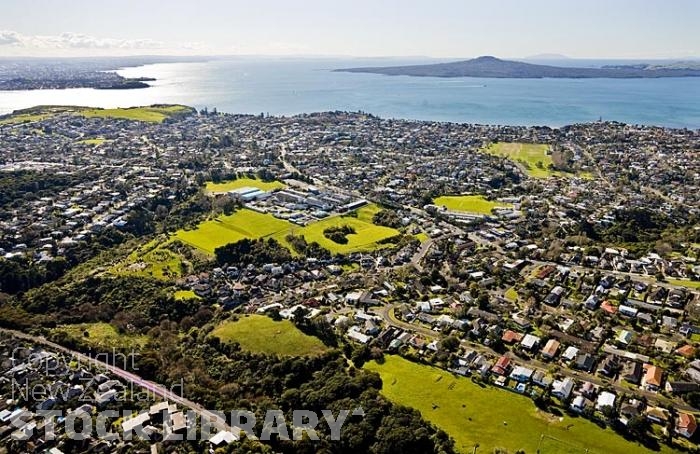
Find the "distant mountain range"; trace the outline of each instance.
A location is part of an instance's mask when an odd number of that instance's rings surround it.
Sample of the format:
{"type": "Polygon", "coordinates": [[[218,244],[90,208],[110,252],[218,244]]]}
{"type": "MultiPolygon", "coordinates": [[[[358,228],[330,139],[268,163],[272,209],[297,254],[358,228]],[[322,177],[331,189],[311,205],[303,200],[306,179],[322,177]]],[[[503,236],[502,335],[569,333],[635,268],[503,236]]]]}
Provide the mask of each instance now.
{"type": "Polygon", "coordinates": [[[666,65],[648,64],[621,65],[597,67],[563,67],[504,60],[490,56],[483,56],[469,60],[445,63],[403,66],[347,68],[333,70],[339,72],[371,73],[389,75],[402,75],[422,77],[469,77],[492,78],[649,78],[672,77],[700,77],[700,65],[696,62],[680,62],[666,65]]]}

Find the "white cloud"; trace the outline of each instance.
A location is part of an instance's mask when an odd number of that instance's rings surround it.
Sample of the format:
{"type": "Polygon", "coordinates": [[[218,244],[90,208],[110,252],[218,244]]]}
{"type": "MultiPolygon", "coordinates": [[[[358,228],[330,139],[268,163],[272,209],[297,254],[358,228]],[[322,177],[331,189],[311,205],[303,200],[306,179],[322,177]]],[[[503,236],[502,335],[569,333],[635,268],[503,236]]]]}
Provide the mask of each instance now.
{"type": "Polygon", "coordinates": [[[17,32],[4,30],[0,30],[0,46],[16,44],[21,42],[21,36],[17,32]]]}
{"type": "Polygon", "coordinates": [[[28,51],[57,50],[99,50],[103,51],[158,50],[174,49],[195,50],[203,47],[200,43],[170,43],[149,39],[126,39],[102,38],[80,33],[66,32],[56,35],[25,35],[11,30],[0,30],[0,48],[11,48],[17,50],[23,49],[28,51]]]}

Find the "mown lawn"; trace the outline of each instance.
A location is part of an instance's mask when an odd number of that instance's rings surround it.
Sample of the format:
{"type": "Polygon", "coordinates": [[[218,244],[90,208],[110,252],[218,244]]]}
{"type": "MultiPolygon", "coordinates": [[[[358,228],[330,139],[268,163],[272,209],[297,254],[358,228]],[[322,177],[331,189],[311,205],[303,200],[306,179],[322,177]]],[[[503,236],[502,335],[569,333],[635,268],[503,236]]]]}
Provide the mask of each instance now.
{"type": "Polygon", "coordinates": [[[298,226],[288,221],[276,218],[270,214],[261,213],[248,209],[242,209],[229,216],[222,215],[215,219],[202,222],[194,230],[180,230],[172,237],[211,255],[218,247],[244,239],[273,238],[285,246],[292,250],[285,238],[290,234],[304,236],[309,243],[316,241],[323,247],[334,253],[345,253],[374,250],[383,247],[378,241],[398,235],[398,230],[372,224],[372,216],[381,208],[372,204],[357,210],[357,216],[335,216],[304,226],[298,226]],[[330,226],[352,225],[356,232],[347,236],[348,244],[338,244],[326,238],[322,232],[330,226]]]}
{"type": "Polygon", "coordinates": [[[466,212],[480,214],[490,215],[493,209],[498,207],[505,208],[513,207],[510,204],[486,200],[482,195],[462,195],[460,196],[442,196],[435,199],[433,203],[439,207],[445,207],[449,210],[454,211],[466,212]]]}
{"type": "Polygon", "coordinates": [[[510,287],[504,294],[505,298],[511,301],[516,301],[518,298],[518,294],[514,287],[510,287]]]}
{"type": "Polygon", "coordinates": [[[295,327],[293,323],[287,320],[275,321],[264,315],[252,315],[241,318],[237,321],[226,321],[214,329],[211,334],[225,342],[235,341],[244,349],[256,353],[273,354],[281,356],[297,356],[316,355],[324,352],[328,349],[318,338],[307,335],[295,327]]]}
{"type": "Polygon", "coordinates": [[[694,281],[679,279],[667,279],[668,283],[673,285],[682,286],[687,288],[696,289],[700,289],[700,281],[694,281]]]}
{"type": "Polygon", "coordinates": [[[82,144],[98,146],[108,141],[104,138],[98,137],[96,138],[91,138],[83,139],[76,142],[82,144]]]}
{"type": "Polygon", "coordinates": [[[430,239],[430,238],[426,233],[422,232],[419,233],[414,235],[414,237],[422,243],[430,239]]]}
{"type": "Polygon", "coordinates": [[[141,348],[145,346],[148,341],[148,336],[144,335],[119,333],[116,328],[107,323],[83,323],[85,324],[67,325],[63,325],[53,329],[52,332],[62,332],[75,339],[81,339],[85,342],[94,347],[103,349],[108,348],[128,347],[133,348],[141,348]]]}
{"type": "MultiPolygon", "coordinates": [[[[510,453],[522,448],[528,453],[536,453],[542,434],[541,453],[585,453],[610,454],[649,453],[653,452],[638,444],[626,440],[609,429],[602,429],[588,420],[566,416],[559,417],[539,411],[530,399],[514,393],[489,386],[481,387],[462,377],[458,377],[436,368],[413,363],[400,357],[386,355],[383,364],[372,362],[366,364],[366,369],[378,372],[383,380],[382,393],[394,402],[418,409],[425,418],[444,430],[456,440],[456,447],[460,452],[471,453],[475,444],[480,444],[477,452],[490,453],[497,447],[506,448],[510,453]]],[[[668,448],[662,448],[661,453],[674,452],[668,448]]]]}
{"type": "MultiPolygon", "coordinates": [[[[379,241],[399,235],[399,231],[392,228],[372,224],[372,216],[382,209],[373,203],[357,210],[357,217],[351,216],[336,216],[318,221],[303,227],[295,227],[293,234],[299,236],[304,236],[307,242],[316,242],[333,253],[346,253],[375,250],[384,247],[379,241]],[[346,225],[352,227],[356,233],[347,235],[348,243],[340,244],[328,239],[324,235],[324,231],[330,227],[339,227],[346,225]]],[[[286,244],[284,238],[287,233],[275,236],[281,243],[286,244]]]]}
{"type": "Polygon", "coordinates": [[[238,178],[238,179],[221,183],[207,182],[205,188],[207,192],[212,193],[226,192],[245,187],[254,187],[266,191],[270,191],[274,189],[280,189],[286,187],[283,183],[278,181],[266,182],[258,179],[244,178],[238,178]]]}
{"type": "Polygon", "coordinates": [[[210,254],[213,254],[215,249],[221,246],[239,241],[246,238],[253,239],[261,238],[277,234],[282,238],[289,234],[294,225],[287,221],[275,218],[274,216],[247,209],[242,209],[229,216],[223,215],[215,219],[201,222],[195,230],[180,230],[173,236],[184,243],[210,254]]]}
{"type": "Polygon", "coordinates": [[[180,301],[192,299],[201,299],[200,297],[196,295],[194,291],[190,290],[178,290],[176,291],[175,291],[173,296],[176,301],[180,301]]]}
{"type": "Polygon", "coordinates": [[[189,107],[178,105],[173,105],[169,106],[157,106],[107,109],[93,108],[80,109],[77,114],[89,118],[97,117],[122,119],[149,122],[159,123],[171,116],[182,113],[190,109],[189,107]]]}

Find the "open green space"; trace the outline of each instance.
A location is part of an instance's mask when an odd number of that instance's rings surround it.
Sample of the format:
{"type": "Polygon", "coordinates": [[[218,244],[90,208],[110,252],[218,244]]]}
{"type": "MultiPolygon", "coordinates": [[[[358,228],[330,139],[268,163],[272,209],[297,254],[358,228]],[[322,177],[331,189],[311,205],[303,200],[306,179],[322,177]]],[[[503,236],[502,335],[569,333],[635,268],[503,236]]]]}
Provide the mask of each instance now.
{"type": "Polygon", "coordinates": [[[213,254],[215,249],[221,246],[239,241],[246,238],[257,239],[277,234],[283,237],[290,233],[294,225],[287,221],[278,219],[271,215],[257,212],[249,209],[241,209],[230,215],[222,215],[214,219],[205,221],[199,224],[195,230],[180,230],[173,236],[184,243],[210,254],[213,254]]]}
{"type": "Polygon", "coordinates": [[[491,214],[494,208],[509,208],[513,206],[510,204],[486,200],[484,196],[480,195],[461,195],[459,196],[442,196],[435,199],[434,204],[440,207],[444,207],[452,211],[456,211],[465,212],[488,215],[491,214]]]}
{"type": "Polygon", "coordinates": [[[22,113],[18,114],[14,114],[0,119],[0,125],[11,125],[23,123],[27,123],[44,120],[52,115],[51,113],[22,113]]]}
{"type": "Polygon", "coordinates": [[[214,193],[227,192],[235,189],[239,189],[245,187],[254,187],[266,191],[272,191],[270,190],[285,188],[284,184],[278,181],[266,182],[258,179],[244,178],[237,178],[239,179],[219,183],[209,182],[206,183],[206,191],[210,193],[214,193]]]}
{"type": "Polygon", "coordinates": [[[54,333],[60,332],[65,334],[74,339],[80,339],[92,346],[102,348],[116,348],[123,347],[140,348],[146,345],[148,341],[148,336],[144,335],[119,333],[115,327],[107,323],[83,323],[85,324],[67,325],[63,325],[53,329],[54,333]]]}
{"type": "Polygon", "coordinates": [[[426,233],[422,232],[418,233],[413,236],[422,243],[429,240],[430,238],[426,233]]]}
{"type": "Polygon", "coordinates": [[[293,323],[287,320],[275,321],[265,315],[250,315],[235,321],[227,321],[219,325],[212,331],[212,335],[226,342],[236,341],[243,349],[256,353],[273,354],[283,356],[297,356],[316,355],[324,352],[328,349],[318,338],[308,335],[299,330],[293,323]]]}
{"type": "Polygon", "coordinates": [[[511,301],[516,301],[518,298],[518,294],[514,287],[510,287],[509,289],[505,291],[504,296],[507,299],[511,301]]]}
{"type": "Polygon", "coordinates": [[[484,150],[490,154],[506,157],[524,166],[529,176],[536,178],[546,178],[552,176],[563,176],[568,174],[563,172],[551,170],[549,166],[552,162],[552,158],[548,153],[550,146],[544,144],[510,143],[499,142],[492,144],[484,150]]]}
{"type": "Polygon", "coordinates": [[[185,114],[193,109],[182,105],[154,105],[141,107],[107,109],[73,106],[39,106],[18,111],[8,116],[0,117],[0,125],[7,124],[14,124],[38,121],[45,119],[57,114],[66,113],[91,118],[95,117],[121,119],[160,123],[168,117],[185,114]]]}
{"type": "MultiPolygon", "coordinates": [[[[373,203],[357,210],[356,217],[348,215],[331,217],[302,227],[293,227],[293,235],[304,236],[307,242],[316,242],[324,248],[334,253],[346,253],[375,250],[384,246],[379,241],[399,235],[399,230],[383,226],[379,226],[372,223],[372,217],[382,209],[373,203]],[[330,227],[341,227],[346,225],[353,228],[356,233],[345,235],[348,241],[345,245],[337,243],[324,236],[324,231],[330,227]]],[[[285,235],[274,235],[282,244],[287,244],[284,239],[285,235]]]]}
{"type": "MultiPolygon", "coordinates": [[[[580,453],[617,454],[653,452],[639,444],[627,441],[610,429],[602,429],[586,419],[567,416],[557,416],[538,410],[529,398],[504,390],[489,386],[482,387],[463,377],[458,377],[440,369],[411,362],[400,357],[386,355],[381,365],[373,361],[366,364],[365,368],[379,373],[383,383],[382,393],[393,402],[418,409],[426,419],[445,431],[455,439],[457,449],[464,453],[471,453],[476,443],[480,445],[477,452],[490,453],[498,446],[513,452],[522,448],[528,453],[536,453],[539,447],[541,453],[580,453]]],[[[661,453],[675,452],[662,446],[661,453]]]]}
{"type": "Polygon", "coordinates": [[[82,144],[98,146],[108,141],[104,138],[98,137],[96,138],[89,138],[80,140],[76,143],[80,143],[82,144]]]}
{"type": "Polygon", "coordinates": [[[180,255],[164,247],[166,243],[162,242],[162,237],[153,240],[135,249],[122,261],[118,263],[110,269],[111,274],[124,275],[131,275],[145,277],[151,277],[165,280],[180,277],[187,266],[180,255]]]}
{"type": "Polygon", "coordinates": [[[156,106],[125,108],[102,109],[98,108],[85,108],[78,111],[79,115],[89,118],[98,117],[132,120],[148,122],[159,123],[169,117],[187,112],[191,109],[187,106],[177,105],[156,105],[156,106]]]}
{"type": "Polygon", "coordinates": [[[200,297],[196,295],[194,291],[190,290],[177,290],[174,294],[174,298],[176,301],[180,301],[192,299],[201,299],[200,297]]]}
{"type": "Polygon", "coordinates": [[[696,289],[700,289],[700,281],[694,281],[679,279],[667,279],[668,283],[673,285],[682,286],[687,288],[696,289]]]}
{"type": "Polygon", "coordinates": [[[209,254],[213,254],[216,248],[245,239],[255,239],[271,237],[292,250],[285,238],[290,234],[305,237],[307,242],[317,242],[323,247],[335,253],[346,253],[372,250],[383,247],[379,241],[396,236],[400,233],[394,229],[372,224],[372,216],[381,209],[373,204],[356,210],[357,216],[335,216],[304,226],[299,226],[265,213],[261,213],[248,209],[242,209],[229,216],[224,215],[200,223],[194,230],[180,230],[172,237],[209,254]],[[356,233],[347,235],[348,244],[338,244],[326,238],[323,232],[327,227],[348,225],[354,228],[356,233]]]}

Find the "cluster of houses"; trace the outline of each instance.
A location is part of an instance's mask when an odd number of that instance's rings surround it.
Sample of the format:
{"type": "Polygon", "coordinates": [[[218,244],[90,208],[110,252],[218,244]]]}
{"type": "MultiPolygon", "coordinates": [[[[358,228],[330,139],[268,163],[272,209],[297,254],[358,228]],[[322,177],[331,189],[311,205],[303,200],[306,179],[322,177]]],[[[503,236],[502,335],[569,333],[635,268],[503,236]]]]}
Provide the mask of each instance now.
{"type": "MultiPolygon", "coordinates": [[[[147,442],[152,453],[162,452],[162,441],[174,440],[185,434],[190,427],[185,412],[175,404],[165,401],[155,402],[155,395],[147,399],[133,398],[134,394],[146,396],[148,391],[130,388],[126,383],[110,374],[97,368],[94,363],[81,363],[68,355],[44,349],[13,337],[3,335],[0,342],[0,444],[7,446],[12,444],[23,452],[46,452],[52,454],[67,452],[112,452],[124,450],[135,443],[147,442]],[[117,410],[119,424],[117,437],[100,437],[99,433],[85,434],[79,439],[72,437],[64,423],[67,418],[80,418],[86,415],[90,417],[106,410],[117,410]],[[50,410],[59,412],[53,422],[45,417],[41,412],[50,410]],[[54,436],[47,436],[47,432],[51,432],[54,436]]],[[[239,439],[232,432],[218,431],[208,442],[213,450],[239,439]]],[[[72,428],[81,432],[81,428],[72,428]]]]}

